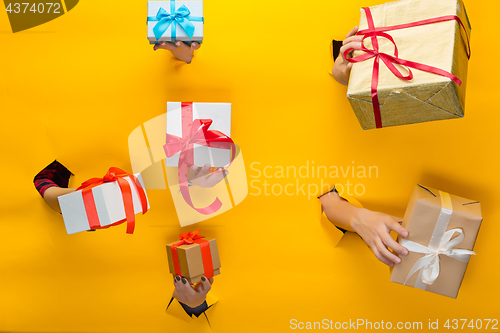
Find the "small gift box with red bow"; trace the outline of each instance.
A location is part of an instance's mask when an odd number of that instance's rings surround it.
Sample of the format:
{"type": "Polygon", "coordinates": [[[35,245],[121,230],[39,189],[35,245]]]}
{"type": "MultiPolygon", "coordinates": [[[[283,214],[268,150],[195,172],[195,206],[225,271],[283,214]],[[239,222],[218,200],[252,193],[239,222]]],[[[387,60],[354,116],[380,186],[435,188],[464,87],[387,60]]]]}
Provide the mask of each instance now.
{"type": "Polygon", "coordinates": [[[68,235],[69,234],[96,229],[101,229],[125,223],[127,224],[127,233],[132,234],[135,227],[135,214],[142,213],[146,213],[149,208],[149,204],[142,179],[140,174],[130,174],[118,168],[111,167],[103,178],[93,178],[84,182],[75,192],[58,197],[59,203],[68,235]]]}
{"type": "Polygon", "coordinates": [[[209,279],[216,275],[219,275],[221,266],[216,241],[215,239],[205,240],[205,236],[199,235],[200,228],[193,232],[182,233],[179,237],[180,240],[166,245],[170,271],[174,277],[177,275],[185,278],[193,285],[201,281],[201,277],[204,276],[209,279]]]}
{"type": "MultiPolygon", "coordinates": [[[[469,40],[471,29],[462,0],[400,0],[362,9],[358,34],[364,37],[362,47],[354,49],[353,57],[347,60],[353,63],[350,76],[347,96],[362,128],[369,129],[464,117],[467,70],[470,53],[469,40]]],[[[352,50],[345,51],[344,57],[352,50]]]]}
{"type": "Polygon", "coordinates": [[[178,41],[191,42],[195,41],[201,43],[203,39],[203,1],[148,1],[148,14],[147,23],[148,39],[151,44],[158,44],[162,42],[173,42],[178,41]]]}
{"type": "Polygon", "coordinates": [[[482,220],[480,202],[466,199],[430,188],[417,185],[413,193],[404,217],[403,226],[409,231],[409,237],[398,239],[400,244],[408,249],[409,255],[400,257],[403,261],[393,268],[391,274],[391,281],[450,297],[456,298],[464,276],[470,257],[474,254],[473,249],[482,220]]]}

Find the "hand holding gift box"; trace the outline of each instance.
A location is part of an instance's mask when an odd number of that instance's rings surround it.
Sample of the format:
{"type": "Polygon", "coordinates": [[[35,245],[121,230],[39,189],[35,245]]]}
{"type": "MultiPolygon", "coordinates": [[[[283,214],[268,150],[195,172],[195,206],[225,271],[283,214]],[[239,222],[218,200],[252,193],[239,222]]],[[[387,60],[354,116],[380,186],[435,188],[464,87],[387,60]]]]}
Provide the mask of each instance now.
{"type": "Polygon", "coordinates": [[[200,228],[193,232],[182,233],[179,237],[180,240],[166,245],[170,271],[174,277],[181,277],[189,282],[189,284],[194,285],[201,282],[203,277],[210,279],[214,276],[220,274],[220,268],[221,266],[216,241],[215,239],[205,240],[205,236],[199,235],[200,228]]]}
{"type": "Polygon", "coordinates": [[[111,167],[103,178],[93,178],[86,181],[75,192],[58,197],[60,207],[68,234],[71,234],[92,229],[100,229],[121,224],[127,221],[127,233],[132,234],[135,227],[135,214],[142,212],[144,214],[149,208],[149,203],[144,189],[144,185],[140,174],[132,175],[118,168],[111,167]]]}
{"type": "Polygon", "coordinates": [[[354,63],[349,81],[348,98],[363,129],[377,128],[437,120],[464,117],[465,89],[468,60],[470,53],[469,41],[470,27],[462,0],[401,0],[363,9],[361,13],[360,30],[357,34],[364,36],[362,47],[345,50],[343,55],[349,62],[354,63]],[[348,59],[348,53],[354,49],[354,57],[348,59]]]}
{"type": "MultiPolygon", "coordinates": [[[[188,180],[189,194],[192,204],[196,207],[208,207],[217,197],[222,204],[221,208],[209,215],[200,213],[191,207],[184,198],[180,190],[178,169],[180,152],[166,158],[165,147],[167,133],[181,138],[184,134],[183,129],[183,116],[183,103],[170,101],[167,105],[167,113],[158,116],[149,120],[132,131],[129,137],[129,150],[132,168],[136,172],[141,172],[147,189],[169,189],[172,197],[179,220],[181,226],[193,224],[226,212],[244,200],[248,193],[248,186],[244,160],[240,148],[235,144],[236,151],[234,161],[231,160],[232,152],[228,149],[220,149],[213,146],[208,146],[193,144],[194,164],[198,168],[188,167],[188,180]],[[206,163],[212,170],[205,170],[206,163]],[[230,169],[224,167],[231,162],[230,169]],[[213,170],[217,167],[223,167],[223,169],[213,170]]],[[[229,137],[231,133],[231,103],[192,103],[192,120],[199,119],[209,119],[213,121],[208,130],[218,131],[229,137]]]]}
{"type": "Polygon", "coordinates": [[[172,298],[167,307],[167,311],[179,318],[188,319],[183,313],[192,316],[198,317],[217,302],[217,298],[209,294],[213,280],[213,276],[220,274],[220,262],[216,243],[215,239],[209,240],[205,240],[203,235],[199,235],[199,229],[193,232],[188,232],[180,234],[180,240],[166,245],[170,271],[173,275],[175,288],[172,298]],[[175,298],[181,306],[182,311],[177,307],[171,305],[175,298]]]}
{"type": "MultiPolygon", "coordinates": [[[[234,142],[226,133],[230,133],[230,104],[202,103],[176,103],[168,102],[167,107],[167,127],[166,142],[164,149],[167,157],[166,166],[178,166],[178,182],[183,199],[193,209],[199,213],[206,215],[210,215],[218,211],[222,207],[222,203],[218,197],[210,204],[205,207],[197,208],[192,201],[189,190],[188,169],[194,165],[203,166],[208,165],[214,167],[229,167],[235,157],[236,149],[234,142]],[[214,121],[211,117],[220,117],[212,129],[211,127],[214,121]],[[216,130],[219,128],[225,131],[216,130]]],[[[221,169],[215,172],[225,172],[221,169]]]]}
{"type": "Polygon", "coordinates": [[[408,237],[408,231],[400,225],[398,219],[392,216],[379,212],[366,209],[355,199],[343,193],[343,186],[340,194],[335,187],[317,198],[321,201],[321,210],[329,221],[335,225],[338,229],[337,236],[337,243],[340,239],[342,234],[348,231],[356,232],[363,240],[372,251],[376,258],[383,263],[391,267],[395,264],[399,264],[401,260],[396,254],[403,255],[407,255],[407,250],[393,239],[389,232],[394,231],[402,237],[408,237]]]}
{"type": "Polygon", "coordinates": [[[404,217],[403,226],[409,230],[409,237],[405,239],[399,239],[400,244],[408,249],[409,255],[402,259],[401,264],[395,266],[391,273],[391,281],[451,297],[456,298],[471,255],[474,254],[473,249],[482,219],[480,206],[479,202],[462,198],[447,193],[418,185],[416,186],[404,217]]]}

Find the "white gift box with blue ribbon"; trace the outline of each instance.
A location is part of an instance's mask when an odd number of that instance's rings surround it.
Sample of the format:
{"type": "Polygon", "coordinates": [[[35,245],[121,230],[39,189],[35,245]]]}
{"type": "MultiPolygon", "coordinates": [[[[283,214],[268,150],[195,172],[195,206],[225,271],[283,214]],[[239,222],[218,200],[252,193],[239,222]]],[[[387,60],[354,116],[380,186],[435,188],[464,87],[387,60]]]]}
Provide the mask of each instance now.
{"type": "Polygon", "coordinates": [[[148,39],[151,44],[158,44],[161,42],[173,42],[178,41],[191,42],[195,41],[200,43],[203,39],[203,1],[148,1],[148,14],[147,21],[148,39]]]}

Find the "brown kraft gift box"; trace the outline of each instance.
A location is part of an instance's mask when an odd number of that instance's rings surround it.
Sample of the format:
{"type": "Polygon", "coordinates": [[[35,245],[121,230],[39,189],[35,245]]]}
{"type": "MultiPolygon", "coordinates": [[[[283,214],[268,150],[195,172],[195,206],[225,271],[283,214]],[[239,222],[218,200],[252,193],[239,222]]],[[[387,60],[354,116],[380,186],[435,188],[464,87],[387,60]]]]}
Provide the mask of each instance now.
{"type": "MultiPolygon", "coordinates": [[[[196,244],[184,244],[177,247],[177,249],[182,277],[186,278],[190,284],[195,284],[201,281],[201,277],[204,276],[204,269],[200,245],[195,243],[196,244]]],[[[215,276],[220,274],[220,269],[221,265],[217,247],[217,244],[215,239],[207,240],[209,241],[213,267],[213,275],[215,276]]],[[[178,242],[176,241],[166,245],[168,259],[170,272],[171,272],[175,278],[175,272],[172,255],[171,246],[178,242]]]]}
{"type": "MultiPolygon", "coordinates": [[[[451,15],[458,15],[465,28],[465,32],[456,20],[440,22],[396,30],[384,31],[394,39],[399,52],[398,58],[438,68],[454,75],[463,82],[460,86],[447,77],[412,68],[413,79],[409,81],[396,77],[381,59],[379,64],[378,95],[380,108],[382,127],[392,126],[464,117],[465,97],[468,61],[468,50],[466,33],[470,37],[471,28],[462,0],[401,0],[370,7],[375,28],[386,27],[451,15]]],[[[371,92],[371,87],[374,58],[352,64],[347,96],[362,128],[367,129],[376,128],[371,92]]],[[[394,46],[388,39],[380,36],[377,38],[381,52],[394,56],[394,46]]],[[[361,10],[359,30],[368,29],[365,10],[361,10]]],[[[367,49],[372,49],[371,38],[367,37],[364,42],[367,49]]],[[[354,57],[366,54],[362,51],[354,50],[354,57]]],[[[395,65],[406,76],[407,70],[401,66],[395,65]]]]}
{"type": "Polygon", "coordinates": [[[394,267],[391,272],[391,281],[421,289],[453,298],[456,298],[467,267],[469,258],[472,252],[482,220],[480,202],[466,199],[424,186],[418,185],[415,188],[406,211],[402,225],[408,230],[410,236],[405,239],[398,237],[398,242],[409,250],[408,256],[401,256],[402,262],[394,267]],[[437,261],[438,275],[431,284],[425,284],[426,272],[432,272],[432,268],[426,271],[424,267],[415,271],[418,266],[417,260],[422,262],[433,258],[437,261]],[[431,249],[433,254],[415,252],[415,249],[424,248],[431,249]],[[450,238],[449,242],[443,246],[447,234],[450,238]],[[415,272],[411,275],[413,267],[415,272]]]}

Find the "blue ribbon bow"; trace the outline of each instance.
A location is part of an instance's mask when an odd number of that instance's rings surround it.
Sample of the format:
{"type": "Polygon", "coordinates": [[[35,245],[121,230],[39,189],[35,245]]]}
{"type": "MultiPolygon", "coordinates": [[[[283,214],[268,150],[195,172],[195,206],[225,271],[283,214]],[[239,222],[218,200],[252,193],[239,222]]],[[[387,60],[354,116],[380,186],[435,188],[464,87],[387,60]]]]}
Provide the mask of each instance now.
{"type": "Polygon", "coordinates": [[[160,39],[166,31],[171,24],[172,26],[171,33],[171,37],[174,42],[176,39],[176,25],[178,24],[186,33],[190,40],[193,36],[195,31],[195,26],[190,22],[193,21],[203,22],[203,17],[196,17],[190,16],[190,12],[188,8],[183,4],[176,12],[175,7],[175,1],[170,1],[170,15],[164,8],[160,8],[156,16],[147,18],[148,21],[160,21],[154,26],[153,30],[156,40],[160,39]]]}

